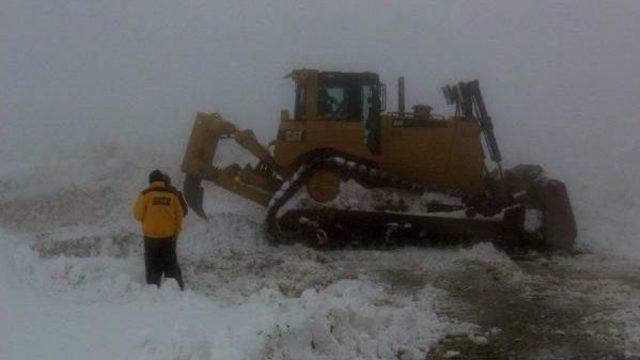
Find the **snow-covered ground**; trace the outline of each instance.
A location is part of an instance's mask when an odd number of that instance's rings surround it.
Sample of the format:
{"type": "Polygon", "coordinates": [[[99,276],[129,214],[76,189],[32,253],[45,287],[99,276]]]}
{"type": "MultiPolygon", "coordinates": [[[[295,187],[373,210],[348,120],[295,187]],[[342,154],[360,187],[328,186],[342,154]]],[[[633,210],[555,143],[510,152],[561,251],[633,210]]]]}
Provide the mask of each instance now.
{"type": "MultiPolygon", "coordinates": [[[[299,246],[266,246],[261,230],[262,209],[213,187],[207,187],[208,223],[189,215],[179,242],[179,256],[188,289],[182,293],[171,280],[159,289],[144,285],[140,233],[129,212],[136,193],[146,185],[147,168],[141,168],[141,157],[179,178],[177,157],[129,153],[117,147],[106,147],[45,166],[33,168],[12,164],[0,172],[2,190],[0,224],[0,359],[423,359],[429,357],[462,357],[484,352],[495,355],[522,354],[532,358],[556,358],[588,354],[611,354],[615,356],[640,356],[640,270],[632,260],[616,255],[598,253],[566,258],[537,258],[513,259],[486,243],[469,248],[319,251],[299,246]]],[[[221,154],[224,159],[238,159],[238,153],[221,154]]]]}
{"type": "Polygon", "coordinates": [[[145,174],[126,160],[129,154],[98,151],[88,155],[29,173],[30,169],[11,168],[3,174],[1,230],[1,301],[2,309],[0,358],[17,359],[143,358],[160,359],[357,358],[392,358],[401,351],[408,358],[423,358],[428,350],[452,324],[435,313],[433,306],[438,290],[425,286],[421,297],[409,299],[389,293],[385,285],[370,280],[366,272],[342,276],[340,271],[326,269],[329,260],[322,254],[302,247],[270,248],[264,244],[260,227],[262,212],[254,206],[215,189],[209,195],[213,217],[208,224],[190,215],[180,240],[179,253],[189,290],[181,293],[171,281],[160,289],[144,285],[140,238],[137,226],[130,218],[130,203],[145,184],[145,174]]]}

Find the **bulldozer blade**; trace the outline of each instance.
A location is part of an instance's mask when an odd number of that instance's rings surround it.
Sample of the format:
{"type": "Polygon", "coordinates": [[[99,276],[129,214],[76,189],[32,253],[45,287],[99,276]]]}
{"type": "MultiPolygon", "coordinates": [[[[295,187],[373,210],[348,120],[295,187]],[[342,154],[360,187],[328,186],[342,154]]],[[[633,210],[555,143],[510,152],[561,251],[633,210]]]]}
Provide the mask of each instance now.
{"type": "Polygon", "coordinates": [[[543,192],[544,220],[544,235],[547,248],[553,251],[569,251],[573,248],[574,242],[577,236],[577,228],[568,193],[565,184],[557,180],[549,180],[544,186],[543,192]]]}
{"type": "Polygon", "coordinates": [[[200,217],[204,219],[208,219],[206,214],[203,208],[203,198],[204,190],[200,184],[201,183],[201,179],[191,175],[187,175],[184,181],[183,188],[183,192],[185,200],[190,208],[200,217]]]}

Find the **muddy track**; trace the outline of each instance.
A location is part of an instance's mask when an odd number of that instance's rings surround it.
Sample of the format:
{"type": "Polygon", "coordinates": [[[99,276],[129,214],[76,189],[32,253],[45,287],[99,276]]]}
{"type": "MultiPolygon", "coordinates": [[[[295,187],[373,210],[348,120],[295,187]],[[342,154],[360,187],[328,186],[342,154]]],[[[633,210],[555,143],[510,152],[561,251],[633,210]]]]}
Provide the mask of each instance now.
{"type": "MultiPolygon", "coordinates": [[[[365,263],[366,252],[321,252],[309,251],[310,262],[298,264],[288,261],[285,255],[275,261],[268,254],[263,260],[253,258],[249,267],[255,267],[250,272],[263,279],[283,279],[287,273],[291,281],[284,281],[280,286],[283,293],[297,298],[301,290],[311,287],[321,288],[339,279],[355,278],[364,273],[371,281],[385,285],[392,296],[416,297],[427,287],[444,290],[437,303],[436,313],[454,323],[470,325],[463,330],[447,334],[430,350],[427,359],[455,358],[460,359],[621,359],[634,358],[626,355],[625,332],[610,317],[616,310],[629,305],[626,301],[640,293],[640,269],[635,266],[622,267],[614,263],[597,264],[589,272],[589,259],[577,258],[577,264],[567,264],[564,259],[557,262],[540,259],[500,263],[478,260],[457,261],[442,268],[438,266],[419,268],[410,262],[404,265],[393,261],[394,255],[381,255],[386,261],[365,263]]],[[[225,282],[233,283],[238,275],[231,275],[225,282]]],[[[212,273],[224,274],[224,269],[215,269],[212,273]]],[[[249,264],[235,264],[245,269],[249,264]]],[[[199,269],[198,273],[206,273],[206,269],[199,269]]]]}
{"type": "Polygon", "coordinates": [[[448,296],[438,305],[438,313],[459,321],[474,323],[481,327],[476,334],[452,334],[445,337],[430,352],[428,358],[489,359],[625,359],[622,339],[612,335],[609,329],[615,325],[605,322],[584,323],[594,313],[614,311],[609,305],[586,296],[570,295],[580,287],[585,287],[585,283],[599,281],[599,278],[574,272],[560,266],[547,265],[543,262],[517,262],[526,280],[513,282],[496,268],[482,263],[473,264],[435,280],[434,286],[447,290],[448,296]]]}
{"type": "Polygon", "coordinates": [[[9,200],[0,200],[0,226],[15,231],[46,231],[57,227],[93,224],[100,223],[109,217],[109,213],[118,205],[123,203],[122,195],[110,187],[102,187],[97,189],[87,190],[80,188],[66,189],[55,193],[27,198],[20,198],[9,200]]]}

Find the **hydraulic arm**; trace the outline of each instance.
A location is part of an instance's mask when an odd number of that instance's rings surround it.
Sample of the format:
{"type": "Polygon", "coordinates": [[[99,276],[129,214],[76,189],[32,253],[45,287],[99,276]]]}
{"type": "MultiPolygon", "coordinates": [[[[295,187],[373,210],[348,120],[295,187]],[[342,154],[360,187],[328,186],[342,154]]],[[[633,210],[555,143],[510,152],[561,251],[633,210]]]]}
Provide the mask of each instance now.
{"type": "Polygon", "coordinates": [[[187,174],[184,185],[184,195],[188,204],[200,217],[207,218],[202,207],[203,195],[203,190],[200,184],[202,179],[211,181],[223,188],[264,206],[266,206],[274,190],[278,188],[281,182],[274,174],[280,172],[268,150],[260,144],[251,130],[240,130],[217,114],[198,113],[190,137],[182,164],[182,171],[187,174]],[[237,164],[232,164],[222,168],[212,166],[219,140],[233,138],[239,145],[246,149],[260,160],[259,166],[253,167],[249,165],[242,168],[237,164]]]}
{"type": "Polygon", "coordinates": [[[487,111],[480,88],[478,79],[470,82],[461,82],[456,86],[447,86],[442,89],[447,102],[451,105],[455,104],[458,113],[461,113],[464,118],[478,123],[480,125],[491,160],[497,164],[500,173],[502,173],[501,164],[502,156],[494,133],[492,120],[487,111]]]}

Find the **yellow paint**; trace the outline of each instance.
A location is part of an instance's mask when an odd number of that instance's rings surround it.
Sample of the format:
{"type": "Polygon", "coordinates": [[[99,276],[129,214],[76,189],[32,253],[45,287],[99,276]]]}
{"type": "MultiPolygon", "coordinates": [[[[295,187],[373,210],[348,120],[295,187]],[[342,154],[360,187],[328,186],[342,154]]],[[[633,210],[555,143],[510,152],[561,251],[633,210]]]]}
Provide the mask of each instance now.
{"type": "Polygon", "coordinates": [[[340,187],[340,179],[339,175],[329,170],[316,170],[310,177],[306,185],[309,195],[315,200],[319,202],[326,202],[335,199],[339,193],[340,187]]]}
{"type": "Polygon", "coordinates": [[[279,131],[295,130],[303,131],[302,142],[286,142],[279,139],[275,143],[274,161],[283,168],[287,169],[297,167],[297,161],[310,151],[318,149],[332,149],[379,163],[382,169],[407,180],[427,185],[431,184],[455,187],[471,192],[482,191],[482,186],[484,157],[480,137],[481,133],[478,126],[458,118],[442,119],[443,125],[436,127],[393,127],[391,116],[382,116],[381,154],[377,155],[371,153],[364,142],[364,132],[362,124],[358,122],[344,122],[327,120],[295,121],[281,122],[279,131]]]}

